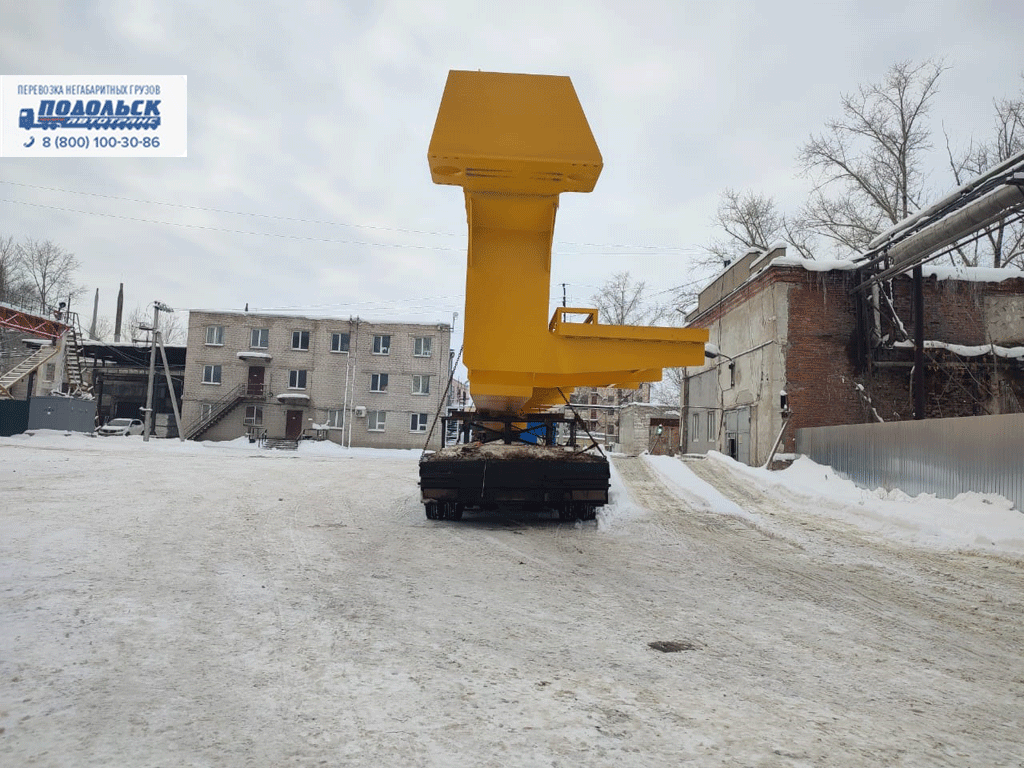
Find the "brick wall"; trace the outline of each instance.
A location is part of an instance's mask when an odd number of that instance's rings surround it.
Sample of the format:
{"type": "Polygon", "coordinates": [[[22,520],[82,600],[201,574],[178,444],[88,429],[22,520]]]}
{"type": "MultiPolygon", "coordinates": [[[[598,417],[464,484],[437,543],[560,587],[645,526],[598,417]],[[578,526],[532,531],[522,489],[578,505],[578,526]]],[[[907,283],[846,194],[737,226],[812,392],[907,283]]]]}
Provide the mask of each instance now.
{"type": "MultiPolygon", "coordinates": [[[[913,418],[911,383],[912,350],[892,350],[870,368],[858,365],[855,355],[857,329],[855,300],[850,291],[857,278],[852,271],[813,272],[798,266],[774,266],[750,280],[693,320],[692,326],[715,328],[711,338],[730,338],[736,349],[756,341],[758,334],[767,342],[773,330],[766,323],[758,330],[750,309],[762,306],[761,312],[773,311],[764,296],[784,285],[787,332],[778,331],[778,354],[767,354],[757,361],[763,376],[776,361],[784,367],[784,385],[792,415],[781,451],[795,451],[795,434],[799,428],[871,422],[878,416],[887,421],[913,418]]],[[[987,344],[997,335],[1009,343],[1024,337],[1024,320],[1014,313],[1024,292],[1024,279],[1016,278],[994,283],[936,279],[932,277],[924,282],[925,339],[970,346],[987,344]]],[[[964,359],[945,351],[928,351],[925,365],[926,416],[953,417],[1014,410],[1024,399],[1024,375],[1018,366],[994,359],[964,359]]],[[[903,276],[893,280],[893,302],[907,333],[913,333],[912,278],[903,276]]],[[[749,395],[729,403],[727,390],[722,405],[727,408],[745,405],[776,411],[775,392],[748,389],[749,395]]],[[[891,339],[904,338],[892,324],[883,324],[882,332],[891,339]]],[[[742,358],[736,365],[738,378],[758,372],[745,370],[742,358]]],[[[754,435],[761,449],[765,435],[754,435]]],[[[722,348],[727,355],[737,350],[722,348]]]]}

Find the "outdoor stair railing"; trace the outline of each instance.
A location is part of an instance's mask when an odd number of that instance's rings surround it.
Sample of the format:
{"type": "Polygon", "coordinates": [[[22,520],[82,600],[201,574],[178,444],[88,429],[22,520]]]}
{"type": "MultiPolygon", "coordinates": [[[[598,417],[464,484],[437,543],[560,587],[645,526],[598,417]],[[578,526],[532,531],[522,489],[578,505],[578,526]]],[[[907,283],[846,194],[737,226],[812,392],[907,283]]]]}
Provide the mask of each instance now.
{"type": "Polygon", "coordinates": [[[233,388],[223,397],[212,404],[209,413],[190,424],[184,431],[185,439],[195,439],[222,419],[239,404],[245,402],[263,402],[269,394],[266,385],[259,385],[244,383],[233,388]]]}

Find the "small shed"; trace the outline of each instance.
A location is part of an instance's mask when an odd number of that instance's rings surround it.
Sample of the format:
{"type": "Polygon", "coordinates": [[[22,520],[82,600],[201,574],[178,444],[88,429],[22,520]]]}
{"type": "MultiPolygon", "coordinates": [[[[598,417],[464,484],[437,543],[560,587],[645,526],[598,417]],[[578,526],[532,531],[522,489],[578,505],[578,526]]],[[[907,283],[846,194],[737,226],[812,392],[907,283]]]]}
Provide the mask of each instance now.
{"type": "Polygon", "coordinates": [[[664,455],[674,455],[679,451],[680,439],[680,411],[676,406],[645,403],[629,403],[620,409],[620,450],[629,455],[638,455],[645,452],[664,455]]]}

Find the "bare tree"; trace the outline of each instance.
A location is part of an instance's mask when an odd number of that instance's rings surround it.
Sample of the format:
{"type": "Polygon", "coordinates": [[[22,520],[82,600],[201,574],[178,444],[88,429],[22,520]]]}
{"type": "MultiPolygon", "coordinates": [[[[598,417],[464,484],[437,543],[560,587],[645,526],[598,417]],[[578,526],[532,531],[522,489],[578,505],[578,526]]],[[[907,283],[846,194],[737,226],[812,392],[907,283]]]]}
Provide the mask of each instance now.
{"type": "MultiPolygon", "coordinates": [[[[994,101],[994,131],[990,138],[977,143],[971,142],[966,150],[959,154],[954,153],[947,133],[946,140],[949,163],[956,185],[961,186],[1002,162],[1024,151],[1024,91],[1018,97],[994,101]]],[[[1013,266],[1024,267],[1024,227],[1019,220],[1011,222],[1004,217],[985,230],[981,238],[968,245],[958,247],[949,256],[968,266],[977,266],[990,263],[995,267],[1013,266]]]]}
{"type": "Polygon", "coordinates": [[[601,286],[598,292],[591,297],[594,307],[598,309],[601,322],[616,325],[653,325],[666,316],[670,307],[649,300],[646,283],[642,281],[634,281],[628,271],[615,274],[601,286]]]}
{"type": "Polygon", "coordinates": [[[75,256],[49,240],[36,240],[28,238],[18,244],[18,260],[34,295],[40,311],[46,315],[62,301],[68,300],[72,302],[85,291],[74,282],[74,276],[79,264],[75,256]]]}
{"type": "MultiPolygon", "coordinates": [[[[151,327],[153,319],[152,305],[144,308],[137,305],[128,315],[125,324],[127,337],[131,339],[149,339],[149,331],[144,329],[151,327]]],[[[161,334],[164,344],[180,344],[185,342],[186,333],[180,315],[176,313],[160,312],[158,316],[158,329],[161,334]]]]}
{"type": "Polygon", "coordinates": [[[862,251],[881,230],[901,220],[921,206],[924,193],[924,177],[922,168],[927,150],[931,147],[931,135],[926,123],[930,102],[936,93],[939,78],[946,68],[942,62],[929,60],[917,65],[907,61],[892,65],[880,83],[859,87],[857,92],[841,96],[842,117],[828,122],[825,131],[809,140],[799,151],[798,158],[804,172],[815,177],[815,187],[800,217],[805,226],[832,241],[840,251],[851,255],[862,251]]]}
{"type": "Polygon", "coordinates": [[[721,196],[713,223],[727,234],[725,238],[714,240],[704,249],[708,258],[701,260],[703,264],[717,268],[734,261],[750,249],[768,250],[773,243],[783,240],[792,246],[804,258],[814,258],[813,234],[805,229],[800,220],[789,218],[779,211],[773,198],[750,191],[741,193],[727,188],[721,196]]]}
{"type": "Polygon", "coordinates": [[[30,293],[29,287],[26,281],[20,255],[19,245],[12,236],[0,236],[0,302],[22,307],[27,304],[30,293]]]}
{"type": "Polygon", "coordinates": [[[95,334],[91,336],[95,341],[107,341],[113,337],[113,322],[108,316],[98,316],[95,326],[95,334]]]}

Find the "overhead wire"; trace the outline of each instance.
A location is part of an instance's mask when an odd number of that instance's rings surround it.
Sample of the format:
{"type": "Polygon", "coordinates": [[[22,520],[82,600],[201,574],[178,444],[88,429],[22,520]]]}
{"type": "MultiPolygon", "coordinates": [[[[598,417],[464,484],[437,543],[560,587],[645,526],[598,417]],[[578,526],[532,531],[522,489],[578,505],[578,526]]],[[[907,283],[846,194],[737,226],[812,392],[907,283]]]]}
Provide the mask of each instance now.
{"type": "MultiPolygon", "coordinates": [[[[465,233],[443,232],[345,222],[236,210],[83,191],[43,185],[37,185],[0,179],[0,184],[31,189],[149,205],[156,205],[186,210],[242,216],[295,223],[329,226],[342,226],[375,231],[443,237],[465,237],[465,233]]],[[[387,247],[392,244],[283,235],[265,232],[241,230],[183,223],[97,212],[4,198],[0,202],[47,208],[86,215],[96,215],[142,222],[226,232],[237,234],[257,235],[347,244],[381,246],[387,247]]],[[[629,249],[625,252],[600,254],[605,255],[635,255],[634,251],[669,251],[683,253],[696,253],[700,250],[692,246],[680,246],[629,244],[609,244],[563,241],[555,241],[554,245],[571,247],[629,249]]],[[[447,250],[460,251],[464,249],[429,246],[413,246],[397,245],[391,247],[411,247],[432,250],[447,250]]],[[[558,253],[565,256],[594,255],[588,254],[558,253]]]]}

